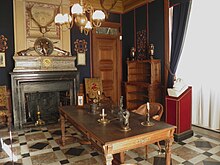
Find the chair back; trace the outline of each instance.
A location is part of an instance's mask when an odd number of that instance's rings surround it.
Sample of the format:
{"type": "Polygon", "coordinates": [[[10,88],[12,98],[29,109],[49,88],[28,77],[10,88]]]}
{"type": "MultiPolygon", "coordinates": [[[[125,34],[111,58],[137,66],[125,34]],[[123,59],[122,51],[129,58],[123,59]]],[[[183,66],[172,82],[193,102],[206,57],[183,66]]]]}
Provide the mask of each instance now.
{"type": "Polygon", "coordinates": [[[98,99],[99,95],[98,97],[98,92],[99,90],[101,95],[103,93],[102,80],[99,78],[85,78],[85,85],[86,99],[87,103],[90,102],[91,99],[98,99]]]}
{"type": "MultiPolygon", "coordinates": [[[[150,102],[150,117],[156,120],[160,121],[161,118],[163,113],[163,108],[162,104],[154,102],[150,102]]],[[[146,115],[146,104],[143,104],[135,110],[133,110],[131,111],[137,113],[141,115],[146,115]]]]}
{"type": "Polygon", "coordinates": [[[7,91],[7,87],[5,86],[0,86],[0,110],[4,110],[2,109],[6,110],[8,106],[7,91]]]}
{"type": "MultiPolygon", "coordinates": [[[[11,115],[11,98],[10,93],[11,95],[9,88],[8,90],[6,86],[0,86],[0,125],[4,124],[2,125],[6,124],[7,120],[7,116],[10,115],[11,115]]],[[[12,120],[10,119],[12,118],[8,119],[9,120],[12,120]]],[[[12,121],[8,121],[10,122],[12,121]]]]}

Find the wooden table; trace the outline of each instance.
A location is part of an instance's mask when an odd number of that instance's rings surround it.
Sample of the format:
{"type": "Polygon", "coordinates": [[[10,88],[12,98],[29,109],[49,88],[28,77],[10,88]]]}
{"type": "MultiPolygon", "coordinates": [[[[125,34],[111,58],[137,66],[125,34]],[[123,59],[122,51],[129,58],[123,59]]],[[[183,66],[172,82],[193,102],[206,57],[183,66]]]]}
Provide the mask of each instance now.
{"type": "Polygon", "coordinates": [[[88,109],[80,107],[68,106],[63,106],[59,108],[61,123],[61,127],[62,137],[61,135],[62,144],[65,145],[65,119],[69,122],[84,135],[86,136],[93,146],[104,154],[106,161],[106,165],[111,165],[113,158],[113,154],[126,152],[125,151],[144,146],[154,143],[158,141],[165,140],[165,145],[166,155],[165,153],[166,161],[166,165],[170,165],[171,159],[171,147],[173,140],[173,134],[176,127],[163,122],[159,122],[154,120],[155,125],[150,127],[142,126],[141,122],[145,120],[145,117],[134,113],[130,113],[130,125],[131,131],[125,132],[122,131],[119,120],[114,120],[116,116],[109,112],[108,113],[107,118],[113,121],[105,125],[101,124],[96,120],[100,119],[99,113],[95,115],[90,113],[88,109]]]}

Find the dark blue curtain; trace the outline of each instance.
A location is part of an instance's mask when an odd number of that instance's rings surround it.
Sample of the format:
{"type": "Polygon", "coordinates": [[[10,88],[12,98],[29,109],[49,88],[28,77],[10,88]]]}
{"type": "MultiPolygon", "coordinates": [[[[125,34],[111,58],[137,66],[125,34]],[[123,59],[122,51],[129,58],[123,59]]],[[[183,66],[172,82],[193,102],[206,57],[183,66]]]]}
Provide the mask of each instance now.
{"type": "Polygon", "coordinates": [[[173,10],[173,17],[172,34],[171,53],[169,70],[168,79],[168,88],[173,87],[174,77],[178,64],[181,54],[184,41],[184,38],[186,31],[188,23],[188,18],[190,13],[191,5],[191,1],[189,0],[187,2],[183,2],[177,5],[174,5],[173,10]]]}

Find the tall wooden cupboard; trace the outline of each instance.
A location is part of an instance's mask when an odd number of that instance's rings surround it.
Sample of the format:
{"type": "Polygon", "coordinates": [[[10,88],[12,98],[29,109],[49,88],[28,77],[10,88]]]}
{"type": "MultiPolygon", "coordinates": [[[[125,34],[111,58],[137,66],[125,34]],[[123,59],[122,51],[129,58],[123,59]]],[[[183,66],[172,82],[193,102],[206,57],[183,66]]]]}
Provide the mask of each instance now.
{"type": "Polygon", "coordinates": [[[153,102],[161,102],[161,63],[159,59],[152,59],[150,60],[141,60],[127,61],[127,69],[128,73],[127,76],[127,82],[125,83],[126,107],[128,110],[132,110],[137,108],[144,103],[148,102],[146,101],[153,102]]]}

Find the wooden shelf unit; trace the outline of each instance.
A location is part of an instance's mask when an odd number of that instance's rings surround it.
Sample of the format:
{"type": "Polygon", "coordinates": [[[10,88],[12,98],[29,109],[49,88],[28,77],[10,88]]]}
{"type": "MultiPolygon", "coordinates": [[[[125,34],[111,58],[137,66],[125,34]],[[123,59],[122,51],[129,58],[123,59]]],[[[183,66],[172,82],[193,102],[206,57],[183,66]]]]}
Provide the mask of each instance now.
{"type": "Polygon", "coordinates": [[[131,61],[127,61],[128,73],[128,77],[126,78],[129,80],[125,83],[126,107],[128,110],[132,110],[147,102],[147,101],[152,102],[161,102],[161,67],[160,60],[153,59],[155,60],[143,60],[131,61]]]}

